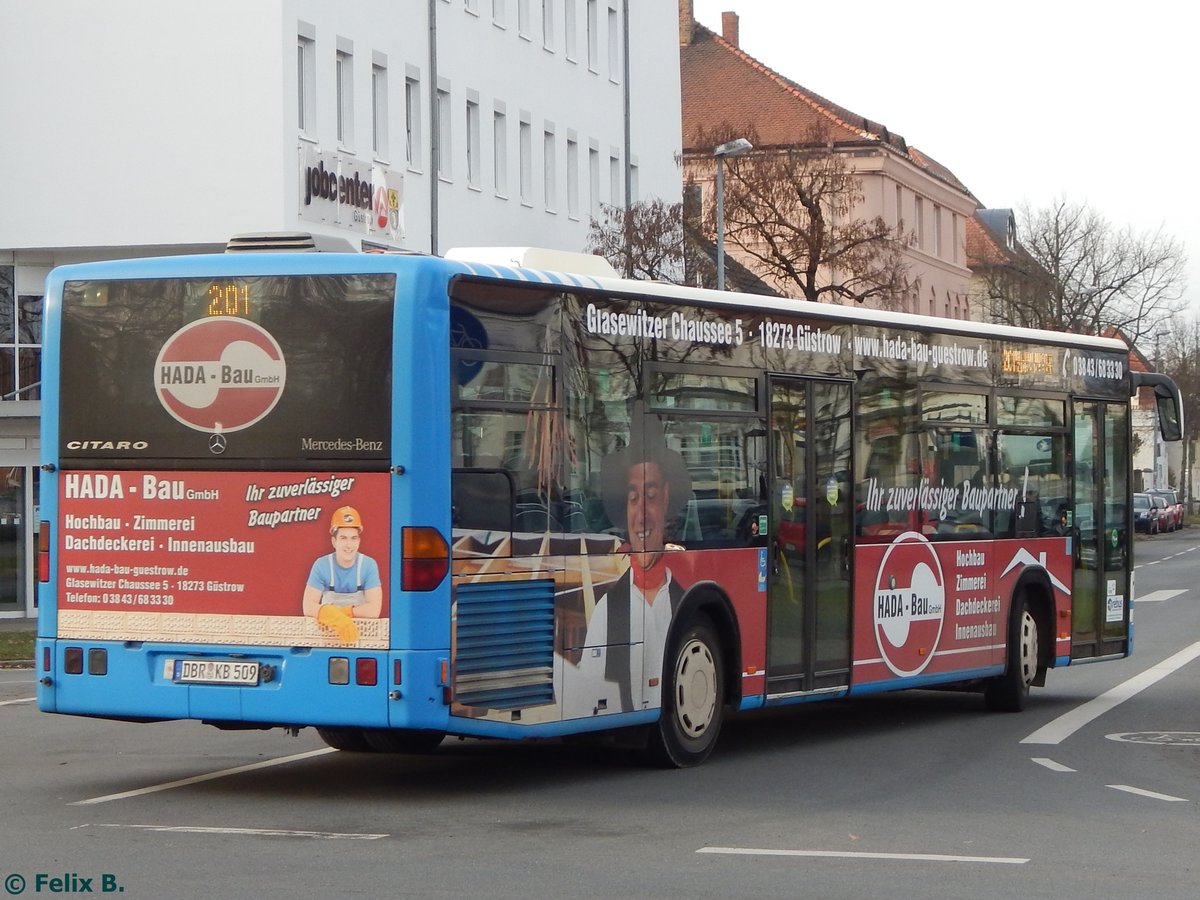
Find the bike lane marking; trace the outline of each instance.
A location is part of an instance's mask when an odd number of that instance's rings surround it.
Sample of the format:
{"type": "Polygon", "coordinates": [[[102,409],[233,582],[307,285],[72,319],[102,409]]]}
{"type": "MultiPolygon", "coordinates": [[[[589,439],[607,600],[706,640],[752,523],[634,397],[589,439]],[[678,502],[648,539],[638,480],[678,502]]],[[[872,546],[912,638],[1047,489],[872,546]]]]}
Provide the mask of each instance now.
{"type": "Polygon", "coordinates": [[[217,771],[169,782],[69,803],[68,805],[92,805],[144,795],[199,783],[220,778],[298,761],[334,752],[334,748],[323,748],[312,751],[217,771]]]}
{"type": "Polygon", "coordinates": [[[944,855],[945,854],[930,854],[805,850],[786,850],[758,848],[702,847],[695,853],[753,856],[811,857],[822,858],[883,860],[896,860],[926,862],[947,862],[992,863],[1015,865],[1028,863],[1030,858],[944,855]]]}
{"type": "Polygon", "coordinates": [[[1197,642],[1093,699],[1060,716],[1021,740],[1021,744],[1038,744],[1057,745],[1100,716],[1176,671],[1183,666],[1200,656],[1200,642],[1197,642]]]}
{"type": "Polygon", "coordinates": [[[376,840],[390,837],[388,833],[343,833],[285,829],[269,829],[180,825],[174,826],[135,824],[101,823],[72,826],[71,831],[87,828],[120,828],[172,833],[213,834],[248,836],[294,837],[336,840],[376,840]]]}
{"type": "Polygon", "coordinates": [[[1152,799],[1156,799],[1171,802],[1189,802],[1187,798],[1178,797],[1138,788],[1132,786],[1119,784],[1112,784],[1106,786],[1112,789],[1152,799]]]}

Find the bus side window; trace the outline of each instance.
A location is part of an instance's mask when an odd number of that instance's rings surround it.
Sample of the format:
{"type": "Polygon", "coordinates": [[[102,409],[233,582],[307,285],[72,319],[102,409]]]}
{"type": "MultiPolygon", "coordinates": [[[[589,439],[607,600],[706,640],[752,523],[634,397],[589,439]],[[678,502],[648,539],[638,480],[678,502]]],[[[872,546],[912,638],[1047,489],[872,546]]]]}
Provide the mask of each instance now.
{"type": "Polygon", "coordinates": [[[452,525],[455,529],[511,532],[513,528],[515,486],[512,473],[504,469],[492,468],[455,468],[452,474],[452,525]]]}

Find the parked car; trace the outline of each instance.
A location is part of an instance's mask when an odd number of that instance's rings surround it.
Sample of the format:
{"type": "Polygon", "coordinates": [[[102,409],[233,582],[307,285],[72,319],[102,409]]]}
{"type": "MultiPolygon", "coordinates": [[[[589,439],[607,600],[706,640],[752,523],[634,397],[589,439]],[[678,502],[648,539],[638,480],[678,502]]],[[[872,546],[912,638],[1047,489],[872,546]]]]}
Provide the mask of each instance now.
{"type": "Polygon", "coordinates": [[[1135,493],[1133,497],[1134,527],[1136,533],[1159,534],[1159,508],[1155,503],[1153,497],[1147,493],[1135,493]]]}
{"type": "Polygon", "coordinates": [[[1180,500],[1176,491],[1167,489],[1154,489],[1147,492],[1153,496],[1161,497],[1166,502],[1168,511],[1166,521],[1159,524],[1164,530],[1173,531],[1182,528],[1184,524],[1184,505],[1180,500]]]}

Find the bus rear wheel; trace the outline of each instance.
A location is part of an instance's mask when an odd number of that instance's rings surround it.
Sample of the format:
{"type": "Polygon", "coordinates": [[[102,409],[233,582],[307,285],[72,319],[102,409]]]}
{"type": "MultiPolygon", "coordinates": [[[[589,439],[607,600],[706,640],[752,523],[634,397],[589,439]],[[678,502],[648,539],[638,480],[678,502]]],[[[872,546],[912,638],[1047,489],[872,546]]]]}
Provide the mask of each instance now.
{"type": "Polygon", "coordinates": [[[991,710],[1006,712],[1019,712],[1025,707],[1031,686],[1038,672],[1040,648],[1039,626],[1027,599],[1022,597],[1018,614],[1009,635],[1006,672],[991,681],[985,689],[985,702],[991,710]]]}
{"type": "Polygon", "coordinates": [[[652,727],[645,753],[647,760],[656,765],[681,768],[698,765],[706,759],[714,748],[723,722],[725,697],[724,664],[719,644],[709,619],[698,615],[676,633],[668,645],[668,651],[664,658],[664,679],[660,720],[652,727]]]}
{"type": "Polygon", "coordinates": [[[405,729],[367,729],[364,733],[366,742],[373,750],[384,753],[417,754],[430,753],[440,745],[446,735],[442,732],[405,729]]]}
{"type": "Polygon", "coordinates": [[[373,748],[368,743],[363,730],[354,728],[333,728],[317,727],[316,731],[323,741],[330,747],[339,751],[354,752],[372,752],[373,748]]]}

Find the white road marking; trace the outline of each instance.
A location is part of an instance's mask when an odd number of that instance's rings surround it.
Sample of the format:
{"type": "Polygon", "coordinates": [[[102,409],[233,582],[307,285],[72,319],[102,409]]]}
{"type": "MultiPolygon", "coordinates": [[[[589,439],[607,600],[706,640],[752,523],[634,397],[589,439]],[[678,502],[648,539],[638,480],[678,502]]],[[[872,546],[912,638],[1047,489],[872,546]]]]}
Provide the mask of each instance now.
{"type": "Polygon", "coordinates": [[[1170,802],[1188,802],[1187,798],[1182,798],[1142,789],[1126,785],[1107,785],[1108,788],[1124,792],[1153,799],[1157,799],[1170,802]]]}
{"type": "Polygon", "coordinates": [[[31,697],[29,698],[22,698],[4,701],[0,701],[0,706],[14,705],[17,704],[35,702],[37,697],[31,697]]]}
{"type": "Polygon", "coordinates": [[[752,848],[706,847],[697,849],[696,853],[734,855],[836,858],[847,859],[897,860],[933,862],[968,862],[977,863],[1024,864],[1030,862],[1029,858],[970,856],[934,854],[918,854],[808,850],[787,850],[752,848]]]}
{"type": "Polygon", "coordinates": [[[1156,665],[1118,685],[1101,695],[1064,714],[1023,739],[1021,744],[1058,744],[1078,730],[1108,711],[1166,677],[1200,655],[1200,642],[1197,642],[1156,665]]]}
{"type": "Polygon", "coordinates": [[[162,832],[181,833],[297,837],[323,839],[366,840],[376,840],[389,837],[387,833],[337,833],[297,830],[194,826],[171,826],[105,823],[74,825],[72,830],[95,827],[100,828],[126,828],[162,832]]]}
{"type": "Polygon", "coordinates": [[[228,776],[285,764],[335,752],[334,748],[323,748],[303,753],[236,767],[142,788],[73,802],[67,805],[91,805],[153,793],[195,784],[228,776]]]}
{"type": "Polygon", "coordinates": [[[1144,596],[1135,596],[1135,604],[1166,601],[1187,592],[1188,589],[1175,589],[1173,590],[1161,590],[1150,593],[1144,596]]]}
{"type": "Polygon", "coordinates": [[[1072,773],[1078,771],[1074,769],[1048,758],[1042,758],[1036,757],[1031,758],[1033,762],[1053,771],[1067,773],[1072,773]]]}

